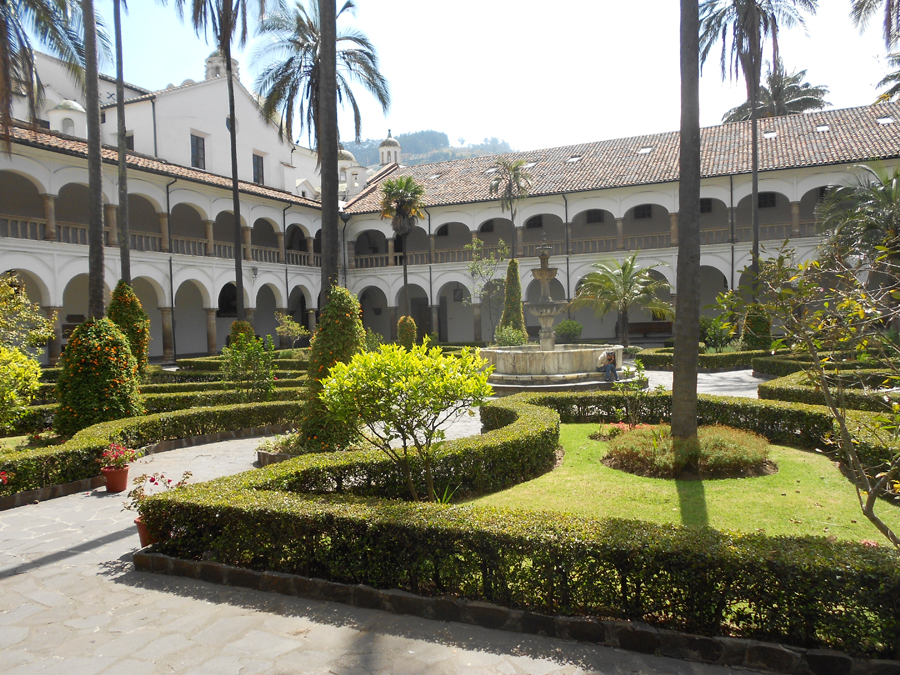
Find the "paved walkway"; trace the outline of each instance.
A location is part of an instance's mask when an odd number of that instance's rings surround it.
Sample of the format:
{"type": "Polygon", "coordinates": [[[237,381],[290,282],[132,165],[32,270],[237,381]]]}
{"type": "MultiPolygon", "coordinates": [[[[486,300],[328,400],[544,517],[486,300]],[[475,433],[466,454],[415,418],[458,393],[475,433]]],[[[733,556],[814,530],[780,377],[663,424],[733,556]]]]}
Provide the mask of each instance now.
{"type": "MultiPolygon", "coordinates": [[[[64,675],[185,673],[190,675],[313,674],[353,675],[374,673],[497,674],[532,674],[629,673],[714,675],[734,672],[726,668],[451,623],[445,623],[248,590],[223,587],[194,580],[134,572],[130,555],[139,546],[131,512],[122,510],[123,497],[99,489],[0,513],[0,674],[60,673],[64,675]]],[[[258,439],[244,439],[178,450],[146,457],[135,463],[132,475],[159,470],[174,478],[191,469],[195,482],[251,469],[258,439]]],[[[466,418],[447,433],[456,437],[478,430],[473,418],[466,418]]]]}
{"type": "MultiPolygon", "coordinates": [[[[752,370],[742,370],[737,371],[718,373],[698,373],[698,393],[757,398],[757,384],[773,378],[753,376],[752,370]]],[[[669,371],[646,371],[651,389],[661,384],[669,391],[672,387],[673,373],[669,371]]]]}

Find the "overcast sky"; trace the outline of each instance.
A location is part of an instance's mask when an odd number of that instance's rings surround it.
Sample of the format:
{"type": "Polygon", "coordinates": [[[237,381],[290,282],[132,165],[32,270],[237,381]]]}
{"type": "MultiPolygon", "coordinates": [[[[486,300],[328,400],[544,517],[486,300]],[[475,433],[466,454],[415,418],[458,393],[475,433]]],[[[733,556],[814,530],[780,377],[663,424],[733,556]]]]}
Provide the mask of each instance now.
{"type": "MultiPolygon", "coordinates": [[[[541,4],[516,0],[458,0],[452,4],[420,0],[357,0],[357,13],[346,22],[367,33],[381,57],[381,69],[391,86],[393,103],[386,117],[365,91],[357,90],[363,113],[362,138],[384,138],[389,127],[395,134],[430,129],[446,132],[454,146],[493,136],[506,140],[518,151],[674,130],[679,128],[678,1],[648,0],[638,3],[613,0],[560,0],[541,4]]],[[[872,25],[862,36],[847,17],[850,0],[822,0],[818,15],[807,19],[807,29],[786,30],[781,37],[782,56],[788,69],[806,69],[809,83],[830,86],[829,100],[836,109],[872,103],[877,94],[875,84],[886,74],[879,25],[872,25]]],[[[124,20],[126,81],[152,90],[204,76],[204,60],[213,48],[177,19],[171,3],[165,8],[149,0],[132,0],[130,13],[124,20]]],[[[722,82],[717,51],[704,68],[701,83],[701,125],[718,125],[723,113],[746,98],[744,82],[722,82]]],[[[252,65],[253,37],[246,49],[238,53],[242,82],[251,89],[259,68],[252,65]]],[[[342,139],[352,137],[352,115],[339,111],[342,139]]],[[[98,11],[112,24],[112,0],[97,0],[98,11]]],[[[103,70],[114,75],[112,63],[103,70]]]]}

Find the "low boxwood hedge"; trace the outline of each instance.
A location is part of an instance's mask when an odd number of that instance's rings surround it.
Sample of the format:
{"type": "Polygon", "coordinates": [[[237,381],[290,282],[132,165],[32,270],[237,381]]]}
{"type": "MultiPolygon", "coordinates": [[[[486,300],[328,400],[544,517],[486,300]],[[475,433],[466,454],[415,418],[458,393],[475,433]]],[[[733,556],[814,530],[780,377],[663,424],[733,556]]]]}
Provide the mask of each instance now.
{"type": "MultiPolygon", "coordinates": [[[[853,383],[876,387],[882,384],[891,375],[887,370],[856,370],[851,377],[844,376],[847,385],[839,391],[836,386],[832,391],[839,405],[851,409],[885,413],[891,410],[892,403],[900,401],[900,392],[867,391],[861,388],[852,387],[853,383]]],[[[797,372],[758,385],[758,394],[761,399],[808,403],[814,405],[825,405],[824,393],[810,382],[805,372],[797,372]]]]}
{"type": "MultiPolygon", "coordinates": [[[[380,454],[337,453],[297,458],[278,465],[159,495],[146,501],[143,516],[153,532],[166,535],[157,548],[165,554],[385,588],[397,588],[424,595],[450,594],[548,614],[621,617],[706,635],[736,635],[811,647],[825,646],[875,657],[895,657],[900,647],[900,568],[891,552],[851,543],[830,543],[823,538],[766,537],[618,520],[596,520],[563,514],[409,502],[372,496],[401,496],[402,481],[380,454]]],[[[550,406],[583,419],[610,409],[617,394],[598,393],[581,395],[527,394],[501,399],[482,409],[484,436],[449,443],[441,462],[457,456],[469,458],[447,477],[468,494],[526,479],[545,462],[554,443],[557,416],[545,409],[550,406]],[[522,467],[522,453],[535,457],[534,463],[522,467]]],[[[647,409],[652,413],[663,411],[671,397],[653,394],[647,409]]],[[[733,404],[734,400],[711,401],[707,414],[733,404]]],[[[762,402],[761,407],[748,406],[747,418],[773,404],[762,402]]]]}
{"type": "MultiPolygon", "coordinates": [[[[214,382],[178,382],[155,384],[146,384],[141,387],[142,394],[151,394],[217,391],[233,389],[233,382],[226,380],[214,382]]],[[[306,386],[307,378],[303,377],[291,377],[283,379],[277,379],[274,384],[276,388],[297,388],[306,386]]]]}
{"type": "MultiPolygon", "coordinates": [[[[781,377],[807,369],[811,360],[808,355],[786,353],[782,355],[756,357],[752,361],[752,368],[757,373],[777,377],[781,377]]],[[[869,361],[861,361],[850,358],[846,358],[829,362],[829,370],[853,370],[877,368],[877,362],[869,361]]]]}
{"type": "MultiPolygon", "coordinates": [[[[750,368],[754,359],[767,355],[771,355],[771,351],[749,351],[730,352],[720,353],[707,353],[699,355],[698,367],[702,370],[739,369],[750,368]]],[[[641,360],[645,368],[655,370],[673,369],[673,354],[674,350],[671,346],[662,348],[648,349],[643,349],[636,358],[641,360]]]]}
{"type": "Polygon", "coordinates": [[[161,441],[236,429],[293,423],[301,413],[303,403],[295,400],[189,409],[124,419],[91,426],[77,433],[72,439],[61,445],[29,450],[0,452],[0,470],[11,476],[7,484],[0,484],[0,496],[93,477],[99,474],[99,465],[96,461],[112,441],[135,448],[161,441]]]}
{"type": "MultiPolygon", "coordinates": [[[[204,358],[183,359],[179,359],[177,363],[179,369],[190,371],[199,371],[203,372],[218,371],[222,369],[223,360],[222,357],[202,357],[204,358]]],[[[306,372],[309,361],[298,359],[273,359],[272,363],[275,368],[282,372],[306,372]]]]}

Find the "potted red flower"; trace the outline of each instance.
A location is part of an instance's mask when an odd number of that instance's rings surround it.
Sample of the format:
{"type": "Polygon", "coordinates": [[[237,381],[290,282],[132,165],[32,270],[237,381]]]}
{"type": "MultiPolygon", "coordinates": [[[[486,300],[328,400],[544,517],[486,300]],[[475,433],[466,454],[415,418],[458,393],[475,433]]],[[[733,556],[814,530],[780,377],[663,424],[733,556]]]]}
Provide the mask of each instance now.
{"type": "Polygon", "coordinates": [[[101,472],[106,479],[107,492],[116,493],[124,491],[127,487],[129,463],[137,459],[137,452],[116,443],[111,443],[98,461],[101,465],[101,472]]]}
{"type": "Polygon", "coordinates": [[[141,548],[157,542],[155,538],[151,536],[146,525],[143,521],[140,511],[144,500],[153,494],[172,488],[176,489],[185,486],[192,475],[190,471],[185,471],[179,481],[173,484],[173,480],[168,478],[163,473],[145,474],[135,478],[132,483],[134,487],[128,492],[124,509],[138,511],[138,516],[133,520],[138,530],[141,548]]]}

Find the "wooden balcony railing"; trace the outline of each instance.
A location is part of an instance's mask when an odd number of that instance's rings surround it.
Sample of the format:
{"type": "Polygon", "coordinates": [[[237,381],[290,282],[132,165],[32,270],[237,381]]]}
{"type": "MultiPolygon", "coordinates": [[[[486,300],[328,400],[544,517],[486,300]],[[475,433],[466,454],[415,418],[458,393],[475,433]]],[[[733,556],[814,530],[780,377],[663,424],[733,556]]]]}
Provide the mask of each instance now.
{"type": "Polygon", "coordinates": [[[180,237],[171,237],[171,249],[173,253],[195,256],[206,256],[206,251],[207,239],[180,237]]]}
{"type": "Polygon", "coordinates": [[[309,266],[309,253],[305,251],[286,250],[286,263],[290,265],[294,265],[309,266]]]}
{"type": "Polygon", "coordinates": [[[130,234],[130,247],[132,251],[144,251],[155,252],[162,251],[162,239],[161,235],[152,233],[136,232],[131,231],[130,234]]]}
{"type": "Polygon", "coordinates": [[[256,246],[251,246],[251,256],[253,260],[258,262],[275,263],[279,263],[279,249],[277,248],[262,247],[256,246]]]}
{"type": "Polygon", "coordinates": [[[45,236],[46,221],[32,218],[24,219],[13,216],[0,216],[0,237],[4,237],[35,240],[43,240],[45,236]]]}

